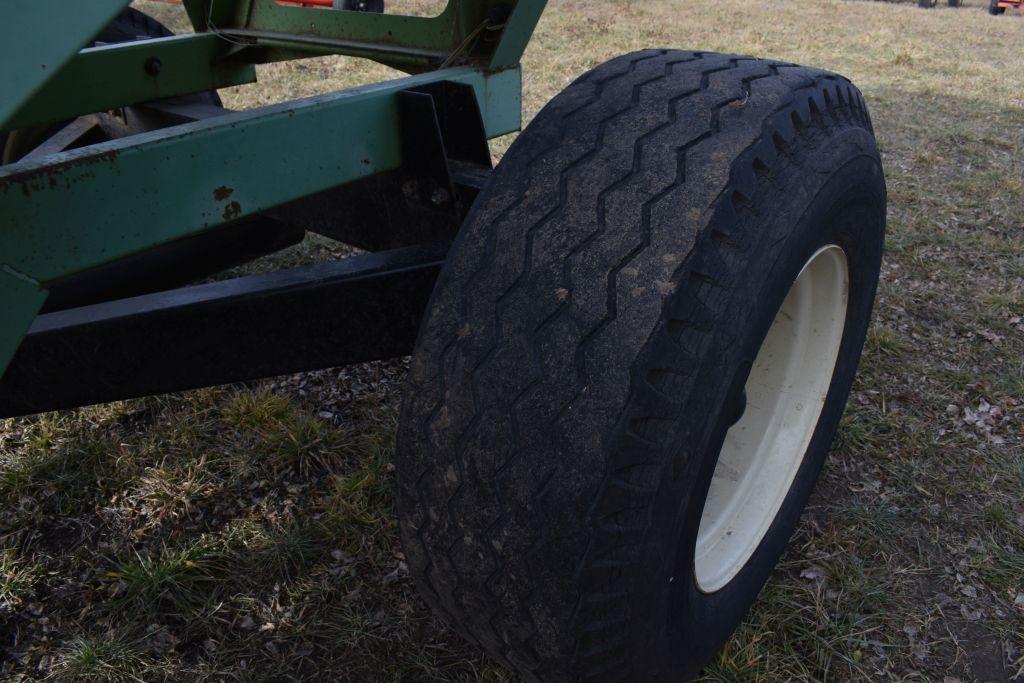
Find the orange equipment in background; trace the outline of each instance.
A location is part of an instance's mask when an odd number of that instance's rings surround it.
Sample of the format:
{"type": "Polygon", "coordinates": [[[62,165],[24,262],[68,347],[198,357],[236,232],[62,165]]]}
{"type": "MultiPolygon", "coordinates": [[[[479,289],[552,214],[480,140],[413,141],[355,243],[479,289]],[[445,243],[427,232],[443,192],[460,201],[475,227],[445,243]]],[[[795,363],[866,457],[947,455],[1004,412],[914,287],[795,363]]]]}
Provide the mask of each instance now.
{"type": "Polygon", "coordinates": [[[1004,13],[1006,9],[1024,9],[1024,0],[990,0],[989,8],[988,10],[990,15],[999,15],[1004,13]]]}

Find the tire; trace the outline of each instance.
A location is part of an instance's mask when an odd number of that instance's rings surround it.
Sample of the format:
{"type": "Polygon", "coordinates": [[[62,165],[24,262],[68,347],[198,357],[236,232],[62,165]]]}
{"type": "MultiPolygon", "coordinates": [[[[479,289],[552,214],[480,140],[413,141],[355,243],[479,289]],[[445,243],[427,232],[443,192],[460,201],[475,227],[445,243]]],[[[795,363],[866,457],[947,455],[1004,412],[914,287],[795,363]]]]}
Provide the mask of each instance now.
{"type": "Polygon", "coordinates": [[[937,5],[937,0],[918,0],[917,3],[918,7],[923,8],[933,8],[937,5]]]}
{"type": "Polygon", "coordinates": [[[826,455],[847,398],[865,337],[880,267],[885,217],[885,183],[866,107],[858,90],[836,74],[770,61],[710,53],[652,50],[616,58],[583,76],[548,104],[512,145],[473,207],[442,270],[420,331],[400,418],[396,464],[398,522],[408,564],[425,599],[458,631],[530,680],[675,680],[698,673],[730,635],[757,596],[795,527],[826,455]],[[783,299],[809,259],[833,244],[847,258],[849,294],[833,366],[826,367],[821,413],[794,457],[797,469],[761,542],[725,586],[704,592],[698,584],[695,554],[701,516],[726,434],[743,412],[746,379],[783,299]]]}
{"type": "Polygon", "coordinates": [[[93,44],[112,44],[128,42],[149,38],[169,37],[175,34],[157,20],[138,10],[129,7],[122,10],[93,40],[93,44]]]}
{"type": "Polygon", "coordinates": [[[962,7],[962,0],[947,0],[947,6],[951,8],[958,8],[962,7]]]}
{"type": "Polygon", "coordinates": [[[989,5],[988,12],[990,15],[997,16],[1002,14],[1005,12],[1005,8],[998,6],[997,0],[991,0],[989,5]]]}

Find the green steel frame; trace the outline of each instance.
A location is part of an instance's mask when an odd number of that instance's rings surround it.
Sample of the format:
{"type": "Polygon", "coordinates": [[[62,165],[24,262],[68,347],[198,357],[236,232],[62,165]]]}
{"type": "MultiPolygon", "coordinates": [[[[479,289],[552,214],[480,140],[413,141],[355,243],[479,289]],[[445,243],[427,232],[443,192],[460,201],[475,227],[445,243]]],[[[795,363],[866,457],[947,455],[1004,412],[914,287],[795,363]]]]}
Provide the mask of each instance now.
{"type": "Polygon", "coordinates": [[[124,6],[128,0],[95,0],[75,4],[59,0],[10,0],[0,6],[0,56],[10,77],[0,91],[0,130],[7,131],[162,98],[255,81],[254,64],[331,54],[369,58],[408,72],[409,77],[171,127],[0,167],[0,375],[4,371],[46,297],[48,283],[318,192],[398,167],[402,161],[397,93],[447,80],[473,87],[489,139],[519,129],[521,103],[519,62],[547,0],[451,0],[440,16],[429,18],[281,6],[273,0],[185,0],[196,34],[78,50],[124,6]],[[59,43],[51,27],[60,25],[59,43]]]}

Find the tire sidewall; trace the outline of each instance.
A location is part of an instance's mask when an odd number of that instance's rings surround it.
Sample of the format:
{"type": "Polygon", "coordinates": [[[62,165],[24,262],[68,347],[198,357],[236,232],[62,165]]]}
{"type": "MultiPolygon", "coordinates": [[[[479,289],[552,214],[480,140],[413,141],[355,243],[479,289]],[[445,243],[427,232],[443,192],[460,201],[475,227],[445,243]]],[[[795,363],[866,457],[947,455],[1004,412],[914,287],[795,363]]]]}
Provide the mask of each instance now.
{"type": "Polygon", "coordinates": [[[693,422],[714,425],[703,436],[688,428],[677,433],[676,448],[687,451],[689,444],[703,443],[683,480],[686,492],[673,482],[664,483],[654,513],[673,516],[667,549],[664,540],[655,556],[670,558],[659,565],[651,585],[665,587],[655,619],[665,626],[655,628],[660,663],[657,669],[673,677],[696,675],[734,631],[761,590],[794,531],[828,453],[852,385],[871,314],[881,257],[884,217],[876,208],[884,205],[884,192],[877,158],[862,156],[837,169],[821,188],[777,253],[775,261],[761,268],[752,257],[748,276],[763,283],[753,300],[733,304],[746,332],[739,343],[716,352],[718,357],[705,360],[708,369],[694,394],[707,396],[710,410],[693,422]],[[801,465],[775,519],[757,549],[739,574],[723,588],[708,595],[698,589],[694,575],[694,542],[719,453],[732,420],[730,407],[737,404],[753,360],[792,284],[810,257],[821,247],[837,243],[846,253],[850,278],[850,291],[842,343],[826,401],[801,465]],[[734,375],[723,379],[721,368],[734,368],[734,375]]]}

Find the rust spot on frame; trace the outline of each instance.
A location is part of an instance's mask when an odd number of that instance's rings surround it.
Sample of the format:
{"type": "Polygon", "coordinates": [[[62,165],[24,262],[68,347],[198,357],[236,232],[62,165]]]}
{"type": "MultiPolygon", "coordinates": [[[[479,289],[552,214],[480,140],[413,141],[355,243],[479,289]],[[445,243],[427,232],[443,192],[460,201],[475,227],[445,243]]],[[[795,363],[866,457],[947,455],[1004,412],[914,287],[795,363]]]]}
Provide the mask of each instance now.
{"type": "Polygon", "coordinates": [[[213,195],[215,200],[220,201],[226,200],[233,193],[234,189],[226,186],[220,186],[213,191],[213,195]]]}
{"type": "Polygon", "coordinates": [[[236,201],[231,201],[224,209],[222,216],[225,220],[231,220],[239,216],[241,212],[240,204],[236,201]]]}
{"type": "Polygon", "coordinates": [[[0,192],[19,184],[24,196],[29,197],[35,192],[48,189],[52,191],[58,188],[59,181],[63,179],[63,186],[68,187],[83,176],[67,173],[79,169],[86,169],[99,164],[114,162],[119,154],[118,149],[104,152],[75,157],[59,163],[14,173],[0,178],[0,192]]]}

